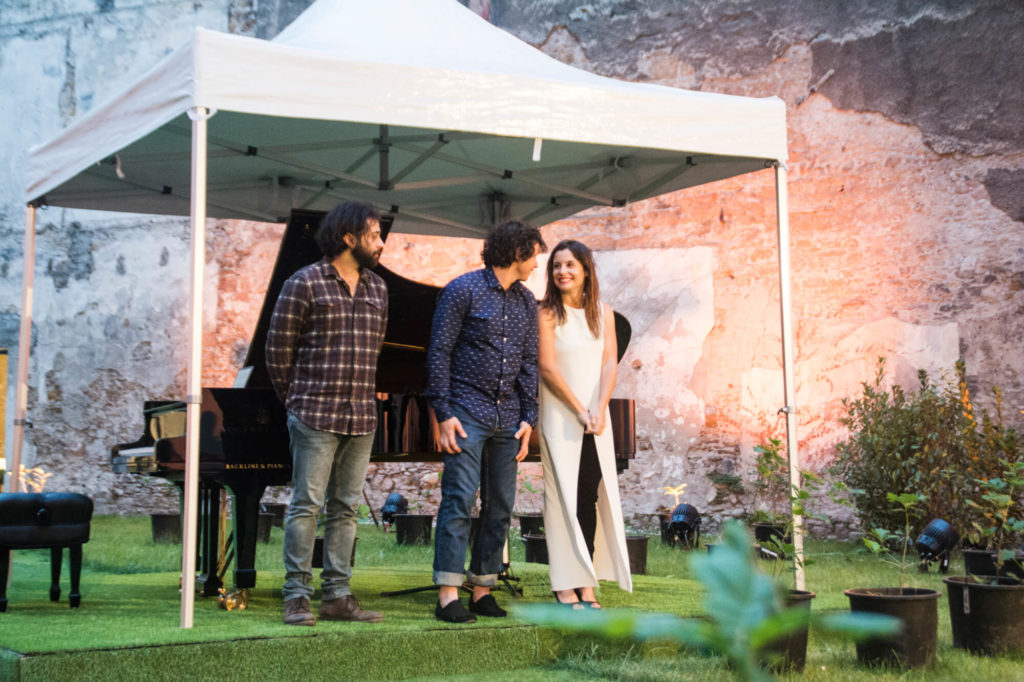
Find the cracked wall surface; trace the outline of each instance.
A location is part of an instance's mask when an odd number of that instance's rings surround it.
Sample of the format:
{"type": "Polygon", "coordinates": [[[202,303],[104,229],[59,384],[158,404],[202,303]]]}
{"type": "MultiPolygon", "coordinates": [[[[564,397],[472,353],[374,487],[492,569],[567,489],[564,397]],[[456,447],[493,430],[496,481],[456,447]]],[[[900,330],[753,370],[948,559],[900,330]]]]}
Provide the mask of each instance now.
{"type": "MultiPolygon", "coordinates": [[[[799,436],[803,462],[814,469],[826,465],[840,437],[841,402],[872,376],[877,356],[888,356],[892,380],[913,386],[917,368],[949,372],[955,359],[964,357],[975,396],[998,384],[1015,411],[1024,406],[1024,56],[1024,6],[1017,0],[982,2],[907,0],[901,3],[707,0],[683,3],[670,0],[465,0],[474,11],[559,60],[603,75],[712,92],[781,99],[786,103],[799,436]]],[[[773,179],[769,170],[617,208],[593,209],[543,228],[548,244],[573,236],[596,248],[605,295],[634,322],[635,337],[621,366],[617,395],[637,399],[638,454],[620,480],[627,517],[642,526],[665,500],[662,487],[688,482],[687,494],[714,527],[722,519],[751,512],[752,500],[739,483],[750,473],[753,446],[781,432],[782,390],[773,179]]],[[[173,492],[162,482],[109,473],[109,446],[139,437],[142,400],[184,395],[188,229],[183,220],[47,209],[39,214],[34,317],[26,461],[56,472],[49,486],[88,492],[102,511],[131,512],[177,507],[173,492]]],[[[0,347],[11,347],[7,424],[9,441],[20,300],[25,149],[48,138],[118,90],[187,38],[194,26],[271,39],[309,4],[308,0],[119,3],[54,0],[44,7],[13,0],[0,0],[0,89],[7,94],[0,106],[0,347]]],[[[230,385],[247,348],[282,226],[238,221],[212,221],[208,236],[203,385],[230,385]]],[[[480,264],[478,242],[392,235],[382,262],[407,277],[436,285],[480,264]]],[[[434,465],[372,466],[369,489],[377,507],[390,491],[418,497],[437,479],[434,465]]]]}

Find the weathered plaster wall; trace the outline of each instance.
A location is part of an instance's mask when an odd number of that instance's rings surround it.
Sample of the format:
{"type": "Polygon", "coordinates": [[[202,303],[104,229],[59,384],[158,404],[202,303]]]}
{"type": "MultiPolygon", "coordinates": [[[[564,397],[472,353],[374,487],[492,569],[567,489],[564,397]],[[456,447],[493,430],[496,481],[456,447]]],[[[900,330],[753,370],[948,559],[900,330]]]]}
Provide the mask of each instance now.
{"type": "MultiPolygon", "coordinates": [[[[716,92],[781,98],[787,103],[798,407],[803,460],[818,468],[827,460],[838,437],[840,401],[872,375],[876,356],[887,355],[898,381],[912,383],[915,368],[947,369],[962,355],[975,386],[1001,385],[1015,408],[1024,404],[1024,129],[1024,6],[1017,2],[822,3],[806,0],[765,3],[708,0],[690,3],[659,1],[472,0],[469,5],[495,23],[560,59],[604,75],[716,92]]],[[[576,236],[597,249],[605,296],[634,323],[634,341],[620,368],[619,395],[638,399],[639,453],[621,480],[627,515],[637,521],[665,501],[661,486],[688,482],[687,498],[717,521],[743,512],[750,501],[733,493],[718,476],[748,473],[753,445],[781,431],[781,373],[773,184],[770,170],[616,209],[593,210],[544,228],[548,242],[576,236]]],[[[26,461],[57,472],[49,486],[85,490],[105,512],[176,504],[163,485],[108,473],[108,445],[138,437],[142,400],[183,395],[188,231],[180,220],[47,209],[40,212],[36,300],[26,461]]],[[[20,299],[23,165],[26,146],[45,139],[154,63],[196,25],[270,38],[308,5],[308,0],[120,3],[55,0],[44,7],[0,0],[0,89],[7,95],[0,102],[0,346],[16,347],[20,299]]],[[[281,226],[218,221],[209,236],[204,384],[229,385],[244,354],[276,251],[281,226]]],[[[382,260],[399,273],[438,285],[479,264],[478,243],[393,235],[382,260]]],[[[389,492],[434,484],[433,468],[422,464],[404,472],[383,465],[370,473],[376,505],[389,492]]]]}

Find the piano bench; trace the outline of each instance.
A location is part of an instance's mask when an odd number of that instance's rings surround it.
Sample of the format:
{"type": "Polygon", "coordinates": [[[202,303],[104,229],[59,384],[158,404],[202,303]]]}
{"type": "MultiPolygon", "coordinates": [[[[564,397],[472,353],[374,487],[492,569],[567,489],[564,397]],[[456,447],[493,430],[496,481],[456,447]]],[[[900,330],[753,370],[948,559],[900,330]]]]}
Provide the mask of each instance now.
{"type": "Polygon", "coordinates": [[[0,612],[6,611],[7,603],[6,593],[8,578],[10,550],[49,548],[51,552],[51,576],[50,601],[58,601],[60,596],[60,578],[63,548],[69,547],[70,569],[70,608],[78,608],[81,598],[79,587],[82,563],[82,545],[89,540],[93,503],[89,497],[75,493],[0,493],[0,612]]]}

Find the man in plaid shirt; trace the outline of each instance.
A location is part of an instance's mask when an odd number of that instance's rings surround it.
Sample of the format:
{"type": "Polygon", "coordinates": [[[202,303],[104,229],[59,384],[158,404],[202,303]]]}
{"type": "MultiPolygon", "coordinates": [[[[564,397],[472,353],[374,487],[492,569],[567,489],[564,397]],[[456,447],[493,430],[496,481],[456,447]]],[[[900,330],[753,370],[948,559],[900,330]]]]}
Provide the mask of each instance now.
{"type": "Polygon", "coordinates": [[[377,265],[383,247],[377,210],[367,203],[341,203],[323,218],[315,236],[324,258],[297,271],[285,282],[273,312],[266,344],[267,365],[275,390],[287,409],[292,458],[292,496],[285,527],[284,562],[286,571],[284,620],[285,624],[315,626],[316,620],[311,610],[312,555],[319,513],[326,499],[321,603],[318,616],[324,620],[381,622],[381,613],[363,610],[350,590],[351,560],[358,508],[376,428],[375,373],[387,323],[388,298],[385,282],[369,269],[377,265]]]}

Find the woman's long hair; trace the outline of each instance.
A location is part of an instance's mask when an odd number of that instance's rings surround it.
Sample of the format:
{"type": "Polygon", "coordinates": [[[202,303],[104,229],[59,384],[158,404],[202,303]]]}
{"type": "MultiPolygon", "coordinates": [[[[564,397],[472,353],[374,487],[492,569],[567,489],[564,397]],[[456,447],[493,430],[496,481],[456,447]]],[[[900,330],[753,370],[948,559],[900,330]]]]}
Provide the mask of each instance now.
{"type": "Polygon", "coordinates": [[[581,265],[584,272],[584,280],[582,292],[582,301],[588,326],[595,338],[600,337],[602,322],[599,288],[593,256],[591,250],[581,242],[574,240],[562,240],[552,250],[546,266],[547,279],[545,293],[540,305],[542,308],[554,312],[558,325],[565,324],[566,314],[561,292],[555,285],[553,275],[554,257],[560,250],[568,250],[581,265]]]}

